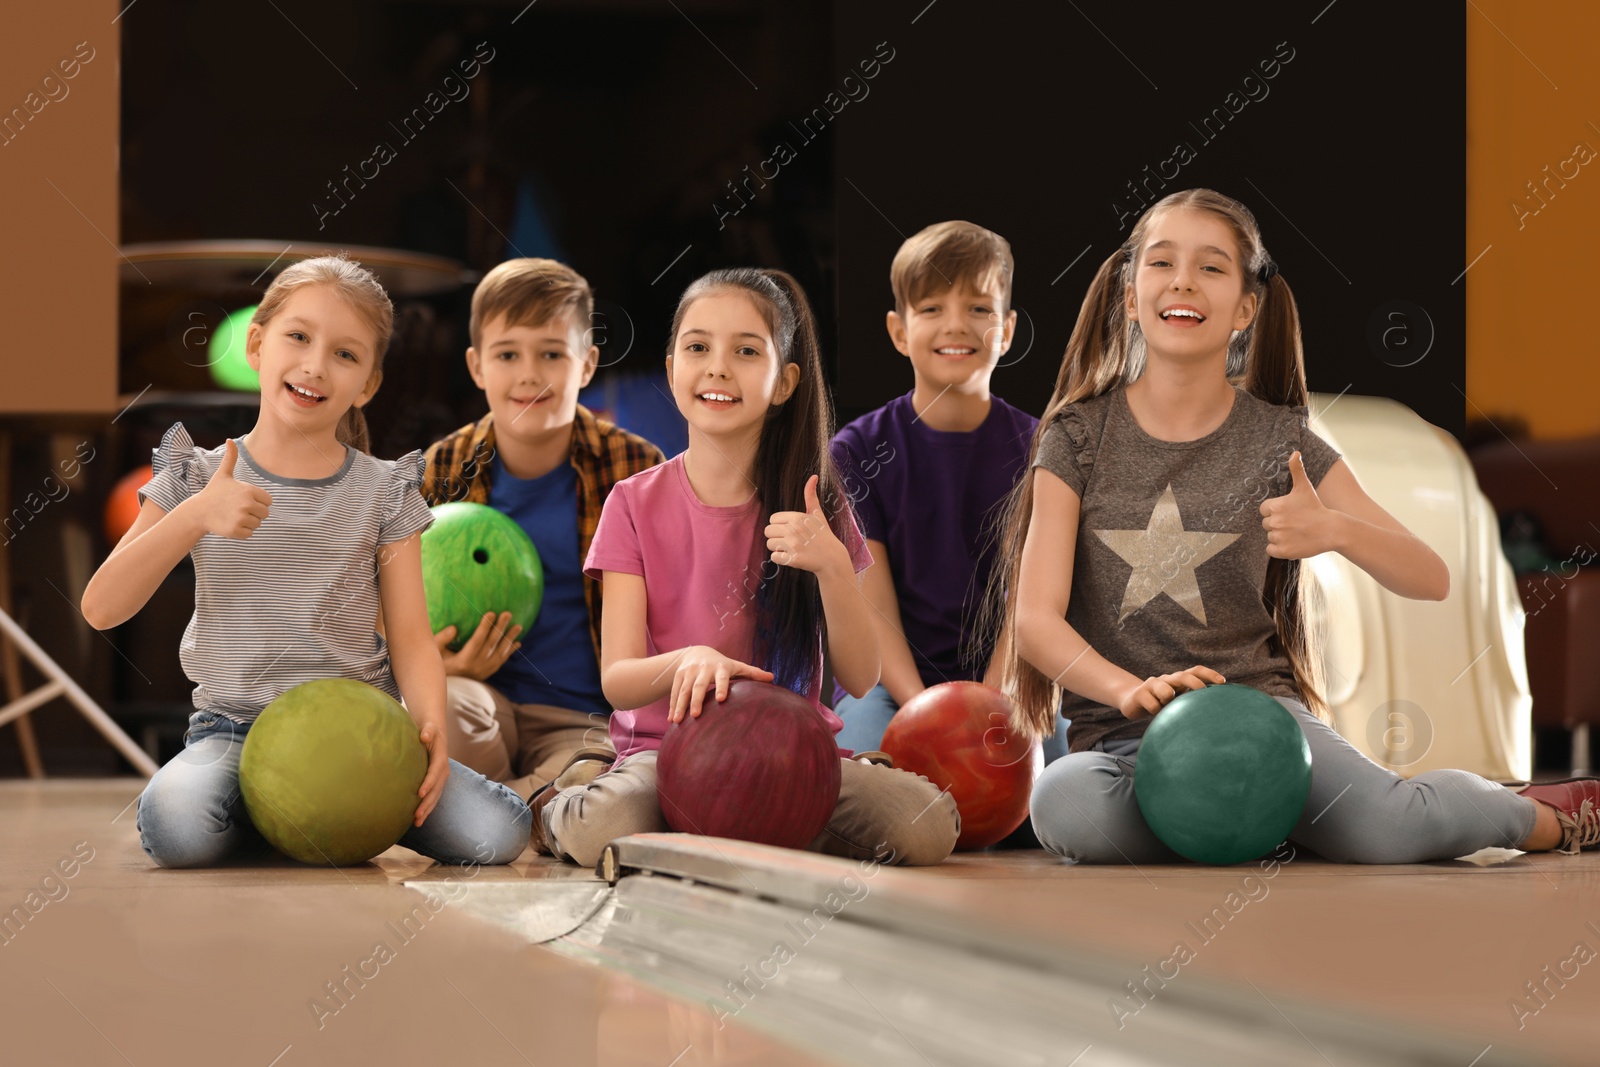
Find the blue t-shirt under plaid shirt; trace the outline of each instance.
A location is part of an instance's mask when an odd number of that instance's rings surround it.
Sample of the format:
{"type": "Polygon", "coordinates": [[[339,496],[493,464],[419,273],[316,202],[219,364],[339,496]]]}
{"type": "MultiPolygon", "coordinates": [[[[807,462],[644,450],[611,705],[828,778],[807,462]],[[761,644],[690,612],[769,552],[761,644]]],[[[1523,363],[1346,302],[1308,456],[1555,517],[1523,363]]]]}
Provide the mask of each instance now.
{"type": "Polygon", "coordinates": [[[543,476],[526,480],[511,475],[498,453],[495,457],[488,505],[512,518],[529,536],[538,552],[545,579],[542,602],[532,625],[516,639],[523,645],[487,681],[515,704],[537,704],[608,715],[612,710],[601,688],[599,666],[591,643],[577,519],[577,471],[565,461],[543,476]]]}
{"type": "MultiPolygon", "coordinates": [[[[333,677],[356,679],[399,699],[384,638],[375,631],[379,608],[378,569],[380,546],[405,539],[431,525],[432,516],[419,491],[425,464],[420,450],[389,462],[348,447],[340,471],[321,480],[286,478],[263,470],[237,438],[239,456],[234,478],[271,494],[270,515],[249,538],[239,540],[205,534],[190,552],[196,571],[195,612],[183,635],[179,657],[187,678],[195,682],[194,706],[250,723],[271,700],[299,683],[333,677]]],[[[138,494],[168,512],[205,487],[220,464],[224,448],[199,449],[179,422],[167,431],[153,458],[154,477],[138,494]]]]}

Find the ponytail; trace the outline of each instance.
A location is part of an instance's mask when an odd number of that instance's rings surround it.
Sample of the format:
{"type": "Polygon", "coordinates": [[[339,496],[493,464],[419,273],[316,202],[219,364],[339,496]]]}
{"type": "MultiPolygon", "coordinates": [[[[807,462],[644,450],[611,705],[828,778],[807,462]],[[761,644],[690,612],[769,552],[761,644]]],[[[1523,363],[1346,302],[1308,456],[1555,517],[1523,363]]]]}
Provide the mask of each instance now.
{"type": "MultiPolygon", "coordinates": [[[[814,314],[798,281],[782,270],[761,270],[789,306],[776,305],[779,321],[793,321],[792,342],[780,345],[786,360],[800,366],[800,377],[790,398],[768,417],[755,457],[756,474],[764,511],[806,511],[805,486],[812,474],[818,475],[817,495],[835,535],[845,542],[849,513],[837,506],[839,478],[831,459],[832,409],[822,376],[820,344],[814,314]]],[[[826,643],[826,624],[817,576],[809,571],[773,564],[768,552],[763,565],[773,578],[760,584],[757,599],[757,653],[774,674],[776,683],[806,695],[815,673],[818,635],[826,643]]]]}
{"type": "Polygon", "coordinates": [[[1067,405],[1100,394],[1124,380],[1129,364],[1131,325],[1126,316],[1125,293],[1131,271],[1129,246],[1117,248],[1101,265],[1089,287],[1068,344],[1050,402],[1033,435],[1027,463],[994,528],[999,551],[975,630],[975,649],[992,645],[1000,689],[1014,702],[1016,728],[1037,737],[1053,734],[1061,697],[1061,687],[1020,656],[1016,630],[1017,598],[1012,594],[1019,588],[1022,551],[1028,534],[1033,504],[1033,464],[1045,432],[1067,405]]]}
{"type": "Polygon", "coordinates": [[[370,437],[365,417],[361,408],[352,406],[341,419],[336,428],[336,439],[341,443],[351,446],[361,452],[370,454],[371,450],[370,437]]]}
{"type": "MultiPolygon", "coordinates": [[[[1322,656],[1323,636],[1319,623],[1324,617],[1319,592],[1305,561],[1273,558],[1268,563],[1262,601],[1274,618],[1275,632],[1270,648],[1288,660],[1297,688],[1307,709],[1325,722],[1332,722],[1325,696],[1322,656]]],[[[1287,281],[1272,267],[1258,286],[1258,312],[1249,330],[1244,387],[1249,393],[1273,405],[1305,408],[1309,403],[1297,306],[1287,281]]]]}
{"type": "Polygon", "coordinates": [[[1288,284],[1282,275],[1273,271],[1266,281],[1258,284],[1258,309],[1254,320],[1247,331],[1244,384],[1247,391],[1270,404],[1285,406],[1304,406],[1309,402],[1304,371],[1303,349],[1297,306],[1288,284]]]}
{"type": "Polygon", "coordinates": [[[1069,340],[1053,396],[1041,425],[1050,421],[1069,404],[1104,392],[1127,377],[1131,326],[1126,313],[1126,288],[1131,279],[1130,250],[1126,244],[1116,249],[1101,265],[1090,285],[1069,340]]]}

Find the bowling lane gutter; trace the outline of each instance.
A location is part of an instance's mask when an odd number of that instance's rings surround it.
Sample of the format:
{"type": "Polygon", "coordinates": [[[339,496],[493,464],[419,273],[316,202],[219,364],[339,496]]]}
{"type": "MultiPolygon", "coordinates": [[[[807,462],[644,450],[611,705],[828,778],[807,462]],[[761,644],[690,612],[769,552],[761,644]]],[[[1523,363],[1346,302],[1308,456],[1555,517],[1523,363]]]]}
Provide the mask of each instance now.
{"type": "Polygon", "coordinates": [[[1068,1064],[1081,1054],[1083,1063],[1239,1065],[1411,1064],[1462,1067],[1481,1051],[1482,1044],[1189,973],[1162,986],[1148,1009],[1120,1020],[1110,1005],[1129,1001],[1128,979],[1142,964],[1097,950],[1063,949],[981,916],[930,906],[920,895],[915,877],[874,864],[693,835],[651,834],[623,838],[609,846],[598,868],[604,882],[486,883],[455,904],[554,952],[616,971],[711,1010],[719,1025],[744,1025],[836,1062],[882,1065],[1068,1064]]]}

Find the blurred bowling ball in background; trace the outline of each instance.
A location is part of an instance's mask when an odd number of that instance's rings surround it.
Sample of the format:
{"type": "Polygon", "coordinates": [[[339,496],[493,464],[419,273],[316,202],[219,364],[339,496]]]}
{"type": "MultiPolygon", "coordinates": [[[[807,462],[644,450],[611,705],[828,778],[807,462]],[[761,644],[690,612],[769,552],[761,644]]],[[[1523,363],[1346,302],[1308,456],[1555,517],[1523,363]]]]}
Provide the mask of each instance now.
{"type": "Polygon", "coordinates": [[[127,473],[115,484],[108,498],[103,515],[103,528],[108,544],[114,547],[135,523],[141,509],[137,493],[153,476],[152,465],[146,464],[127,473]]]}

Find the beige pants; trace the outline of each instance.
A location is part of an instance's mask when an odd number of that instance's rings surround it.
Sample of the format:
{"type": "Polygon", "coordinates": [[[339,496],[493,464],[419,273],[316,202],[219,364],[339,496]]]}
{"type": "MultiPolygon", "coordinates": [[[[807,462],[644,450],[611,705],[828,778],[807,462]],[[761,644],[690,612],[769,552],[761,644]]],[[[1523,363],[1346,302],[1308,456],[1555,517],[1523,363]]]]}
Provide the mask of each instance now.
{"type": "MultiPolygon", "coordinates": [[[[809,846],[808,851],[893,864],[926,865],[941,863],[951,852],[959,834],[959,818],[954,799],[924,778],[905,771],[842,759],[840,796],[829,824],[809,846]]],[[[657,801],[656,751],[639,752],[587,785],[562,790],[543,810],[545,836],[558,854],[583,866],[594,867],[607,843],[629,834],[670,831],[657,801]]]]}
{"type": "Polygon", "coordinates": [[[493,781],[503,782],[526,800],[562,771],[572,754],[583,747],[610,748],[607,716],[544,705],[511,703],[501,692],[483,682],[460,676],[448,676],[447,681],[447,720],[449,756],[493,781]]]}

